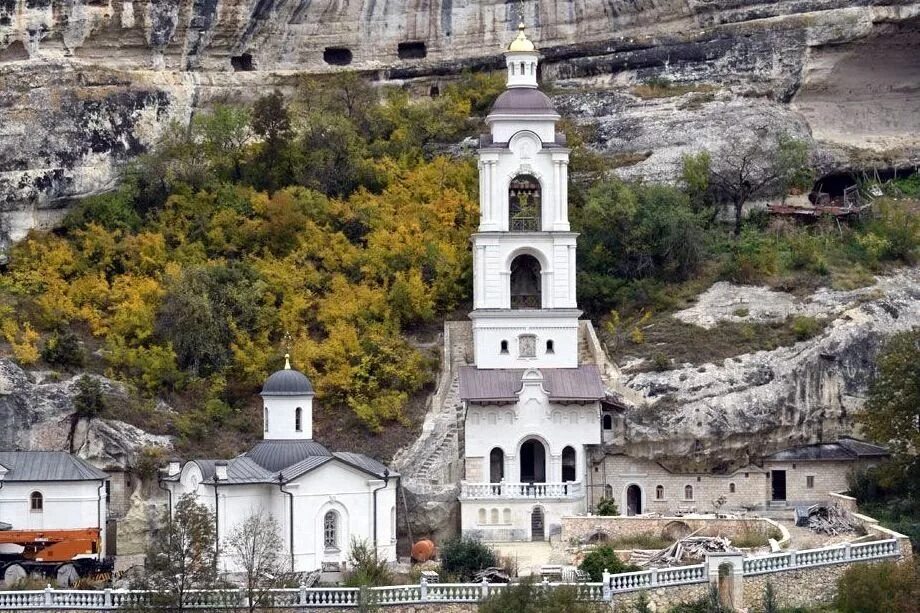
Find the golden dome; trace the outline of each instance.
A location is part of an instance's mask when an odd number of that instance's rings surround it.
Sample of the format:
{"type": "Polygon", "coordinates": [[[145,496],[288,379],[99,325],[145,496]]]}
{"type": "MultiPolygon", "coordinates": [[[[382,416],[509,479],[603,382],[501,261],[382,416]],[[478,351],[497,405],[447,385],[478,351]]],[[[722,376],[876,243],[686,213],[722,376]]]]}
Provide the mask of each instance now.
{"type": "Polygon", "coordinates": [[[525,27],[523,22],[518,25],[518,35],[511,43],[508,48],[508,52],[531,52],[535,51],[535,47],[532,41],[528,39],[524,31],[525,27]]]}

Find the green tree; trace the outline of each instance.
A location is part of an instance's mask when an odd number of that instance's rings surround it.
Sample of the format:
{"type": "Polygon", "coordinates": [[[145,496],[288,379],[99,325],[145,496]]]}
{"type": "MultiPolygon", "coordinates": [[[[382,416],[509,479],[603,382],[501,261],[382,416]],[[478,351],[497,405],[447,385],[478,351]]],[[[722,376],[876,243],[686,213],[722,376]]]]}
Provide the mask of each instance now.
{"type": "Polygon", "coordinates": [[[477,572],[497,565],[497,556],[491,548],[477,540],[469,537],[462,536],[453,538],[447,541],[440,547],[439,554],[442,570],[461,581],[471,581],[477,572]]]}
{"type": "Polygon", "coordinates": [[[217,105],[210,113],[198,115],[194,118],[193,129],[196,135],[201,141],[205,154],[213,166],[215,172],[222,178],[237,181],[242,178],[242,165],[246,155],[246,148],[252,136],[249,108],[224,105],[217,105]]]}
{"type": "Polygon", "coordinates": [[[287,183],[290,178],[290,142],[292,134],[292,124],[290,114],[282,94],[278,89],[258,99],[253,106],[251,124],[252,129],[262,140],[253,170],[254,174],[250,179],[255,186],[266,188],[273,191],[287,183]]]}
{"type": "Polygon", "coordinates": [[[90,419],[98,416],[105,411],[106,405],[101,386],[98,380],[92,376],[83,375],[76,382],[77,393],[74,397],[73,404],[75,413],[80,417],[90,419]]]}
{"type": "Polygon", "coordinates": [[[69,367],[82,367],[84,363],[84,355],[77,335],[68,328],[54,332],[46,341],[42,350],[42,358],[47,364],[69,367]]]}
{"type": "Polygon", "coordinates": [[[596,510],[597,515],[604,516],[615,516],[619,514],[619,511],[614,498],[606,498],[599,499],[596,510]]]}
{"type": "Polygon", "coordinates": [[[695,154],[685,154],[682,158],[682,178],[686,192],[694,209],[698,211],[710,210],[713,221],[718,210],[713,207],[710,189],[711,155],[704,150],[695,154]]]}
{"type": "Polygon", "coordinates": [[[920,447],[920,327],[890,337],[877,358],[876,376],[870,387],[868,398],[864,408],[856,418],[871,439],[886,442],[896,458],[909,464],[915,464],[918,460],[918,451],[920,447]]]}
{"type": "Polygon", "coordinates": [[[203,506],[197,503],[193,495],[187,494],[179,498],[172,518],[164,517],[165,527],[155,534],[146,556],[145,573],[134,586],[138,589],[146,589],[154,592],[152,608],[164,608],[179,613],[189,609],[188,594],[191,589],[213,589],[219,586],[215,557],[215,528],[213,515],[203,506]]]}
{"type": "Polygon", "coordinates": [[[585,572],[591,577],[591,581],[598,582],[603,580],[603,573],[605,569],[612,574],[637,570],[637,567],[623,562],[616,553],[612,546],[606,545],[594,547],[585,557],[579,566],[579,569],[585,572]]]}

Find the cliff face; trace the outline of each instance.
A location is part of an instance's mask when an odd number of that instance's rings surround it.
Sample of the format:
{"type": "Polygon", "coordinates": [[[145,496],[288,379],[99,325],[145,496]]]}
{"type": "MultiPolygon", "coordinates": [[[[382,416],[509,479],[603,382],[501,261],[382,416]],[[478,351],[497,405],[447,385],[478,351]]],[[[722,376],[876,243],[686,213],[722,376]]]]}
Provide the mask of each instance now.
{"type": "MultiPolygon", "coordinates": [[[[186,123],[197,110],[219,101],[248,101],[274,87],[289,88],[299,74],[354,68],[381,82],[407,83],[420,92],[465,68],[486,69],[502,66],[500,51],[516,26],[518,4],[495,0],[376,1],[350,2],[324,0],[0,0],[0,240],[18,239],[31,227],[54,225],[74,198],[111,188],[119,165],[149,147],[171,121],[186,123]]],[[[763,133],[783,129],[814,139],[822,169],[906,166],[920,162],[920,109],[915,102],[920,86],[920,4],[915,0],[802,0],[790,2],[663,0],[625,1],[547,0],[525,3],[525,20],[544,55],[543,79],[556,82],[560,109],[599,127],[596,146],[611,153],[640,152],[649,157],[621,173],[672,180],[681,154],[700,147],[718,148],[735,128],[763,133]],[[658,76],[687,86],[705,84],[713,89],[651,99],[634,96],[630,87],[658,76]]]]}

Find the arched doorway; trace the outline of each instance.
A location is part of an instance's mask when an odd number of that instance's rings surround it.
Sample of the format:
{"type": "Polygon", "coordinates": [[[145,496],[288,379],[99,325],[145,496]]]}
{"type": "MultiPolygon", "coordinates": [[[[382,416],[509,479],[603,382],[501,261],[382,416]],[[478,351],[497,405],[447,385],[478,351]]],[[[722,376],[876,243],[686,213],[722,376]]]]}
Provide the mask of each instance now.
{"type": "Polygon", "coordinates": [[[520,478],[522,483],[542,483],[546,481],[545,462],[546,451],[544,446],[540,441],[533,439],[529,439],[522,444],[520,455],[520,478]]]}
{"type": "Polygon", "coordinates": [[[563,450],[561,459],[562,463],[562,482],[571,482],[575,481],[577,472],[576,467],[576,453],[573,447],[567,445],[563,450]]]}
{"type": "Polygon", "coordinates": [[[637,484],[632,484],[627,488],[626,499],[626,514],[629,516],[640,515],[642,512],[642,496],[641,489],[637,484]]]}
{"type": "Polygon", "coordinates": [[[733,594],[734,590],[733,581],[733,568],[731,564],[727,563],[723,563],[718,566],[718,599],[720,604],[730,610],[734,607],[734,603],[733,594]]]}
{"type": "Polygon", "coordinates": [[[509,231],[514,232],[528,232],[541,231],[541,187],[539,181],[532,175],[525,174],[516,176],[509,184],[509,231]]]}
{"type": "Polygon", "coordinates": [[[531,541],[545,541],[545,519],[542,507],[537,506],[533,508],[531,515],[531,541]]]}
{"type": "Polygon", "coordinates": [[[539,262],[534,256],[527,254],[518,255],[511,263],[510,270],[510,296],[512,309],[536,309],[542,307],[541,277],[541,267],[539,262]]]}
{"type": "Polygon", "coordinates": [[[500,483],[504,477],[504,455],[502,449],[496,447],[491,450],[489,459],[490,463],[490,483],[500,483]]]}

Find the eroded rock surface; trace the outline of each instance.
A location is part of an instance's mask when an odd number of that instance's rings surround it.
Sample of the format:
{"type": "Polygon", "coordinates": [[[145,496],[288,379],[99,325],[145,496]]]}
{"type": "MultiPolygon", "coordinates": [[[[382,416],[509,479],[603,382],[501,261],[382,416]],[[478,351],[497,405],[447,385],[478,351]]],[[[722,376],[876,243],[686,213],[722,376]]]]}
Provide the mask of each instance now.
{"type": "Polygon", "coordinates": [[[677,314],[680,319],[711,327],[719,319],[734,319],[733,304],[751,305],[751,317],[781,318],[784,312],[820,312],[833,320],[818,336],[789,347],[738,356],[717,364],[689,365],[661,373],[643,373],[626,376],[625,385],[643,394],[648,404],[626,411],[625,432],[618,444],[631,455],[660,459],[692,458],[709,467],[738,463],[791,444],[829,440],[854,431],[853,415],[863,404],[873,375],[877,353],[888,336],[920,325],[920,269],[912,268],[878,280],[874,286],[850,292],[821,291],[807,299],[797,300],[789,296],[767,296],[765,310],[754,305],[761,294],[750,292],[750,288],[719,284],[701,296],[699,305],[677,314]]]}
{"type": "MultiPolygon", "coordinates": [[[[517,22],[517,4],[492,0],[413,2],[361,2],[246,0],[0,0],[0,240],[18,239],[30,228],[56,225],[74,198],[112,188],[119,166],[153,144],[172,120],[187,123],[195,112],[218,101],[245,102],[278,86],[288,90],[299,74],[354,68],[383,83],[408,84],[421,94],[437,81],[453,79],[463,68],[494,69],[504,66],[500,54],[517,22]]],[[[704,148],[717,150],[738,129],[765,136],[782,130],[813,139],[822,171],[920,164],[920,110],[915,102],[920,91],[920,4],[915,0],[805,0],[794,2],[699,2],[692,0],[577,2],[556,0],[525,3],[525,22],[544,55],[543,80],[556,82],[560,109],[599,126],[596,147],[611,153],[649,153],[645,161],[620,169],[622,175],[674,180],[682,154],[704,148]],[[631,94],[632,85],[661,77],[678,84],[712,86],[712,91],[645,100],[631,94]]]]}

